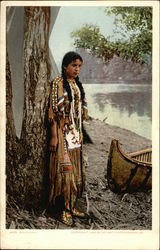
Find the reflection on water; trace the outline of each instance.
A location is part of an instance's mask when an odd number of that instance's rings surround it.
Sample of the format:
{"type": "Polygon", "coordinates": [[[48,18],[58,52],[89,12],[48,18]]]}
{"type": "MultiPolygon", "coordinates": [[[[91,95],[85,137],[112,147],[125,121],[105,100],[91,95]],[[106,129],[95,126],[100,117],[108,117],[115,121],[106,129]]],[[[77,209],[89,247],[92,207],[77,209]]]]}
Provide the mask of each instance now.
{"type": "Polygon", "coordinates": [[[88,101],[89,115],[95,118],[97,118],[110,124],[113,125],[128,129],[134,132],[147,138],[151,139],[152,117],[152,86],[145,84],[141,85],[135,84],[85,84],[84,86],[86,94],[88,101]]]}
{"type": "Polygon", "coordinates": [[[132,93],[126,92],[122,93],[112,93],[104,94],[98,93],[94,95],[95,102],[99,103],[100,111],[103,112],[105,105],[110,103],[112,106],[117,108],[122,112],[126,111],[130,117],[132,113],[135,112],[140,116],[144,116],[145,115],[149,116],[150,119],[151,117],[151,95],[150,93],[134,92],[132,93]]]}

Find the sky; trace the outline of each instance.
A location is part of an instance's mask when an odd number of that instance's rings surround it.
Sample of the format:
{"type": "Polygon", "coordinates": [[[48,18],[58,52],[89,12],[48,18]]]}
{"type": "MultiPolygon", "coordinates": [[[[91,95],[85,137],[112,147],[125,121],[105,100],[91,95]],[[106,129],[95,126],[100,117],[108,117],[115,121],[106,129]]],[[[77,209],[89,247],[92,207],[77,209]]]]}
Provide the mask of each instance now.
{"type": "Polygon", "coordinates": [[[83,25],[88,24],[93,24],[99,26],[100,28],[101,33],[105,36],[110,36],[114,35],[113,29],[114,25],[114,18],[110,16],[107,16],[104,12],[105,7],[101,6],[100,7],[94,6],[84,7],[86,6],[64,6],[66,7],[61,7],[51,33],[49,44],[52,53],[59,70],[60,70],[60,67],[62,59],[65,53],[71,50],[75,49],[74,45],[73,47],[74,39],[70,37],[71,32],[82,27],[83,25]]]}

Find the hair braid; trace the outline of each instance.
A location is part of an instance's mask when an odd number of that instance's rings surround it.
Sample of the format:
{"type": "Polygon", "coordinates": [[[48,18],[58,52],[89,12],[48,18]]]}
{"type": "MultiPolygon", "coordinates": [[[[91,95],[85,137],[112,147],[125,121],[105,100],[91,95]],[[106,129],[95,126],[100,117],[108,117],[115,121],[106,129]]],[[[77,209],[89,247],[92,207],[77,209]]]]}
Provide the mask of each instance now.
{"type": "Polygon", "coordinates": [[[82,102],[84,100],[85,96],[84,88],[83,87],[81,82],[79,81],[79,77],[76,77],[75,79],[76,83],[79,88],[81,95],[82,102]]]}
{"type": "Polygon", "coordinates": [[[68,94],[69,101],[72,102],[72,100],[71,89],[66,77],[63,66],[62,67],[62,74],[63,82],[63,86],[67,92],[68,94]]]}

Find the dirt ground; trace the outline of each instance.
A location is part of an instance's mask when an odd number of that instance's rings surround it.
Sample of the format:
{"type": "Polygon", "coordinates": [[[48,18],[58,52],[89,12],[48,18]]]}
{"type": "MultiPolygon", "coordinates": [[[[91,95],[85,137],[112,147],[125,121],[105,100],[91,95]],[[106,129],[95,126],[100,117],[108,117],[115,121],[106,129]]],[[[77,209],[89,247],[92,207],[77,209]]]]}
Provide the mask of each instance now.
{"type": "Polygon", "coordinates": [[[93,119],[89,119],[87,123],[84,124],[85,129],[89,135],[93,143],[86,143],[84,146],[86,165],[86,177],[87,181],[86,186],[86,190],[83,194],[82,198],[78,200],[78,206],[89,214],[89,217],[85,219],[74,218],[74,224],[72,228],[68,227],[62,223],[52,214],[46,210],[37,215],[34,211],[21,210],[17,205],[14,200],[7,204],[7,210],[6,214],[7,218],[7,228],[25,229],[75,229],[73,230],[82,229],[93,230],[97,229],[104,230],[148,230],[152,229],[152,194],[151,190],[147,191],[146,193],[140,192],[129,194],[115,194],[108,188],[106,176],[107,172],[107,161],[110,145],[112,139],[118,139],[124,152],[131,152],[149,147],[151,147],[151,141],[132,132],[131,131],[107,124],[98,120],[93,119]]]}

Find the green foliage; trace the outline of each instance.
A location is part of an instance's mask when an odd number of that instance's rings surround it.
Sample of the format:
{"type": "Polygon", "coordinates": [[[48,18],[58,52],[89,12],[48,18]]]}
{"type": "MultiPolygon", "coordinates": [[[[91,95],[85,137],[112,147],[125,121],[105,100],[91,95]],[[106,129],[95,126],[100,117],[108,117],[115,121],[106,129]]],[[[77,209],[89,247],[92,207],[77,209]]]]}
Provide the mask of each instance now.
{"type": "Polygon", "coordinates": [[[118,37],[122,38],[117,38],[114,42],[109,38],[107,38],[102,35],[98,26],[85,24],[81,29],[72,32],[71,36],[75,39],[73,44],[78,48],[83,48],[88,50],[92,53],[102,58],[106,61],[110,59],[115,55],[123,57],[125,59],[129,59],[133,61],[141,62],[141,63],[145,62],[145,56],[147,55],[152,56],[152,8],[150,7],[106,7],[105,12],[108,15],[114,15],[115,19],[115,27],[114,34],[118,37]],[[118,32],[120,34],[117,36],[118,32]]]}
{"type": "Polygon", "coordinates": [[[108,7],[105,9],[105,13],[108,15],[110,15],[114,14],[115,16],[115,22],[117,25],[120,21],[121,24],[124,24],[127,30],[137,30],[141,31],[148,30],[152,30],[152,8],[150,7],[108,7]]]}
{"type": "Polygon", "coordinates": [[[79,30],[72,32],[71,36],[75,38],[75,39],[74,43],[77,48],[83,48],[89,50],[91,53],[108,60],[109,59],[113,57],[115,51],[113,43],[108,41],[100,32],[100,31],[99,27],[92,25],[85,25],[79,30]]]}

